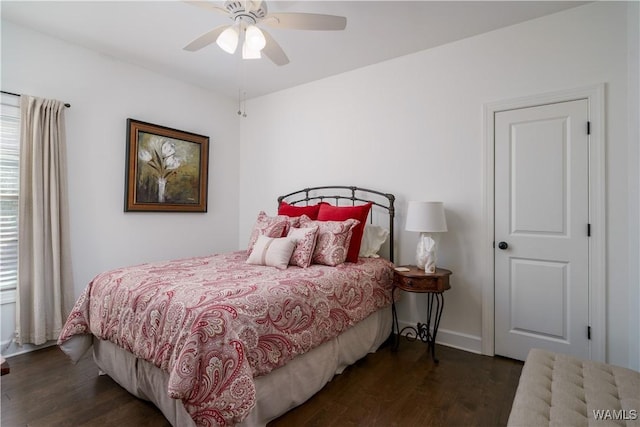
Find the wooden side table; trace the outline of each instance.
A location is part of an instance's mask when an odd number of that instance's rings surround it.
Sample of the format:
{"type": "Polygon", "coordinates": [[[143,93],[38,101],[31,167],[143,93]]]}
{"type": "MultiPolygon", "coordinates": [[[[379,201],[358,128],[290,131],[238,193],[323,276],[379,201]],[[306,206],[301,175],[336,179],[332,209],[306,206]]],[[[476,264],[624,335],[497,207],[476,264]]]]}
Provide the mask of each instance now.
{"type": "Polygon", "coordinates": [[[435,273],[425,273],[425,271],[414,266],[402,266],[401,271],[395,270],[392,291],[392,311],[393,319],[392,332],[396,334],[394,349],[398,349],[401,334],[406,330],[408,339],[413,340],[419,339],[427,344],[431,349],[432,358],[436,364],[440,361],[435,357],[435,342],[444,304],[444,298],[443,293],[450,288],[449,279],[452,272],[438,267],[435,273]],[[427,293],[427,323],[418,323],[417,327],[406,326],[400,332],[399,328],[395,303],[395,293],[397,289],[414,293],[427,293]],[[433,316],[433,332],[430,331],[433,316]],[[403,272],[402,269],[409,269],[403,272]]]}

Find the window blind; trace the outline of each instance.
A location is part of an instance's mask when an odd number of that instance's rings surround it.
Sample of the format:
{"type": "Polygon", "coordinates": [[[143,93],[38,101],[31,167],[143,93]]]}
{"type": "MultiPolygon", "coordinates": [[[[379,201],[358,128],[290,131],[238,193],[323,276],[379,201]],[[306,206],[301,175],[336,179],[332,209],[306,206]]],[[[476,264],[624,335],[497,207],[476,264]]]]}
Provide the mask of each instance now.
{"type": "Polygon", "coordinates": [[[18,259],[18,219],[19,173],[20,119],[19,97],[3,94],[0,106],[0,292],[4,301],[8,298],[7,292],[13,294],[17,285],[18,259]]]}

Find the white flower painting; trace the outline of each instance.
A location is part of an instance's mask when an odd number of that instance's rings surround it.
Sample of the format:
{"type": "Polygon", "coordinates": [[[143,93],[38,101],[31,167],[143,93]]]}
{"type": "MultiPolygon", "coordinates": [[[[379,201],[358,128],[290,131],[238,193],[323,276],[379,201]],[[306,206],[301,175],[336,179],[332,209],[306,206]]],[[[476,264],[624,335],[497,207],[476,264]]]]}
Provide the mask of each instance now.
{"type": "Polygon", "coordinates": [[[125,190],[125,211],[134,211],[207,212],[207,203],[209,137],[206,136],[131,119],[127,119],[127,162],[125,190]]]}
{"type": "Polygon", "coordinates": [[[138,149],[138,199],[142,202],[171,203],[195,203],[198,197],[197,168],[200,164],[199,153],[199,144],[178,140],[157,135],[141,133],[142,137],[138,149]]]}
{"type": "Polygon", "coordinates": [[[181,166],[181,160],[176,155],[175,143],[168,138],[152,135],[147,144],[148,149],[139,149],[138,156],[140,161],[147,164],[155,173],[157,181],[157,202],[164,203],[166,199],[165,196],[167,180],[171,175],[176,174],[176,170],[181,166]]]}

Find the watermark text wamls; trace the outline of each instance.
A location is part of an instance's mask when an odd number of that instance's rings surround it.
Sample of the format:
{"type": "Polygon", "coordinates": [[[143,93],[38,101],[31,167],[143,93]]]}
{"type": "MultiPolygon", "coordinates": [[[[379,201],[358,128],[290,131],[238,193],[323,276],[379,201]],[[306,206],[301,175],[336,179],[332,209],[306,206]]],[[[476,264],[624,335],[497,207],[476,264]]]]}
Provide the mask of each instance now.
{"type": "Polygon", "coordinates": [[[634,409],[628,410],[620,409],[622,410],[600,409],[593,409],[593,415],[595,420],[614,420],[633,421],[638,419],[638,411],[634,409]]]}

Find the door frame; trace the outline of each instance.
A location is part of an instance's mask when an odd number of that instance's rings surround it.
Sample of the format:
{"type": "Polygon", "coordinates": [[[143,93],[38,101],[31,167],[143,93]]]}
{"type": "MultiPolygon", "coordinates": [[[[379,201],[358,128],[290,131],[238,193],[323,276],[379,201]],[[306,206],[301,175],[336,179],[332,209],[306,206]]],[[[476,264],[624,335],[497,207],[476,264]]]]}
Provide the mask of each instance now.
{"type": "Polygon", "coordinates": [[[494,210],[495,196],[494,184],[495,162],[494,117],[497,112],[581,99],[587,99],[590,125],[589,146],[589,222],[591,226],[591,235],[589,239],[589,324],[591,328],[591,338],[589,347],[590,359],[602,362],[606,362],[606,212],[605,125],[605,83],[585,87],[488,103],[483,106],[484,125],[485,129],[483,145],[484,168],[483,173],[483,223],[485,227],[483,247],[488,249],[483,251],[484,259],[482,321],[482,354],[493,356],[495,352],[495,265],[493,244],[495,232],[494,226],[495,214],[494,210]]]}

